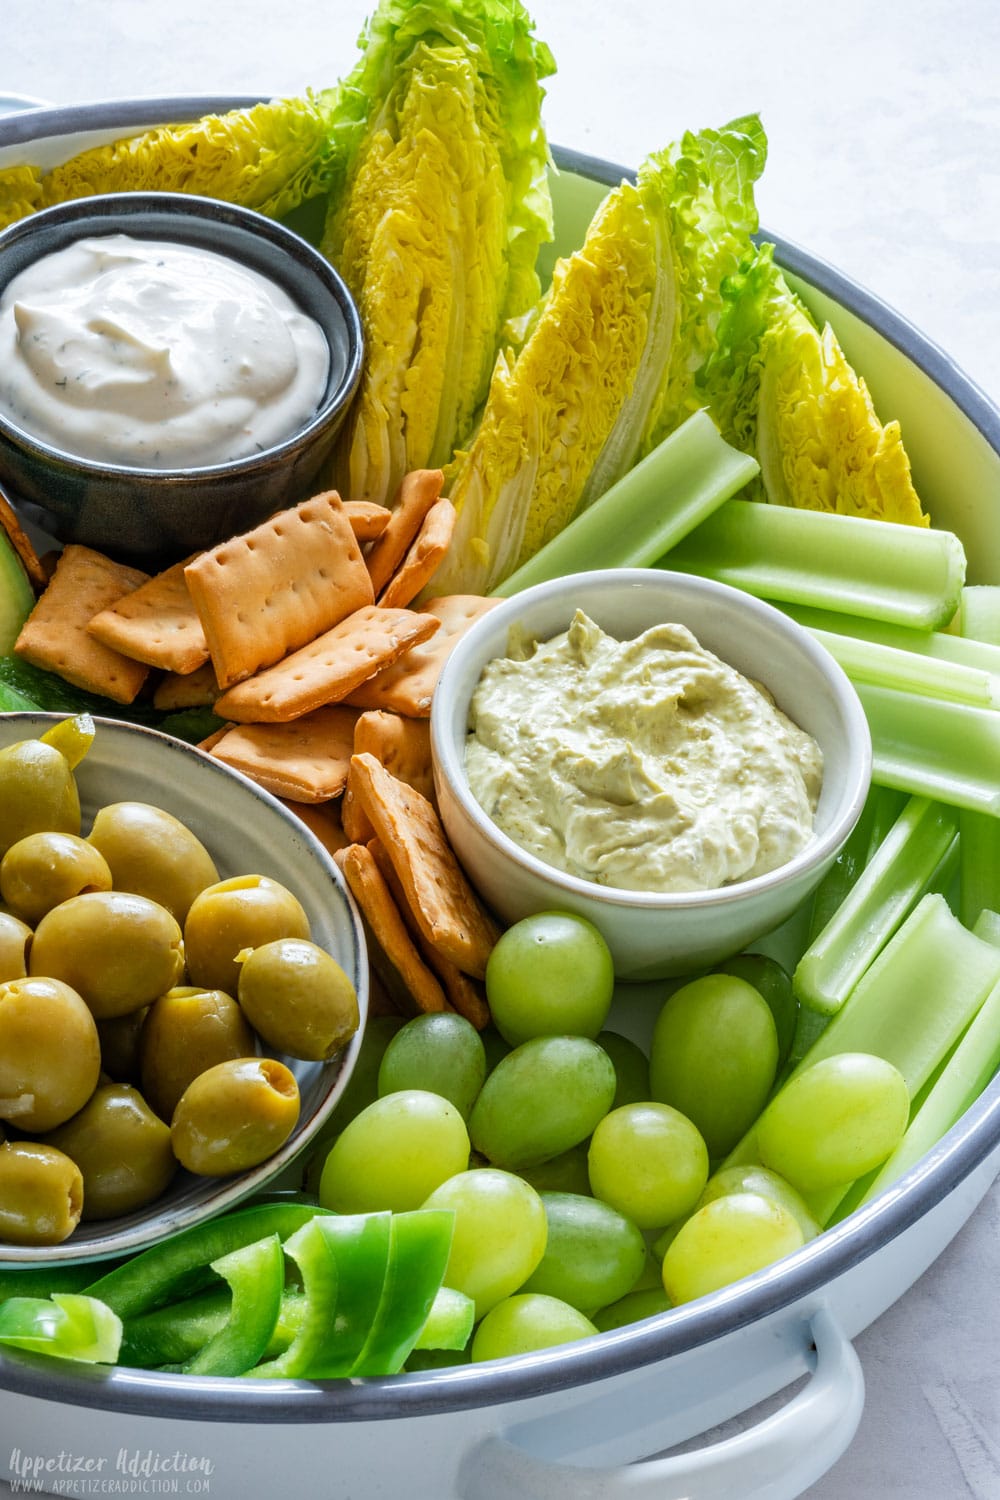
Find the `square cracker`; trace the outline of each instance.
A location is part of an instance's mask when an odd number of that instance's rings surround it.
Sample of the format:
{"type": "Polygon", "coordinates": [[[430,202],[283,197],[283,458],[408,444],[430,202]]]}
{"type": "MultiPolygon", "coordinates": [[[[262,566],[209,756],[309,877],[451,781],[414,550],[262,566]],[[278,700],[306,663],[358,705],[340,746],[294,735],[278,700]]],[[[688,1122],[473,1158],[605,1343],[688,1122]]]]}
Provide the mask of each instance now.
{"type": "Polygon", "coordinates": [[[364,845],[353,844],[336,856],[337,862],[362,913],[371,937],[369,952],[373,968],[394,1001],[407,1012],[438,1012],[450,1009],[442,986],[420,956],[390,891],[370,852],[364,845]]]}
{"type": "Polygon", "coordinates": [[[90,636],[86,627],[93,615],[115,603],[147,580],[148,574],[117,563],[97,551],[72,543],[63,550],[50,581],[25,622],[14,646],[15,654],[41,668],[52,671],[77,687],[106,696],[121,704],[132,703],[145,681],[150,668],[127,657],[90,636]]]}
{"type": "Polygon", "coordinates": [[[362,808],[393,865],[420,930],[434,947],[466,974],[483,979],[488,958],[499,936],[499,929],[474,892],[449,845],[436,810],[427,799],[388,772],[370,753],[354,754],[351,760],[352,785],[362,808]]]}
{"type": "Polygon", "coordinates": [[[374,502],[358,500],[352,501],[342,501],[357,540],[363,544],[374,541],[386,528],[393,513],[387,508],[374,502]]]}
{"type": "Polygon", "coordinates": [[[211,706],[219,696],[219,689],[211,661],[207,661],[192,672],[183,674],[172,672],[166,673],[156,686],[153,696],[153,704],[156,709],[171,712],[190,708],[211,706]]]}
{"type": "Polygon", "coordinates": [[[307,643],[360,607],[375,602],[371,580],[348,517],[336,492],[327,492],[277,514],[253,530],[218,545],[187,565],[184,576],[203,626],[220,685],[224,690],[307,643]]]}
{"type": "Polygon", "coordinates": [[[468,1020],[480,1031],[490,1022],[491,1015],[482,984],[463,972],[428,941],[420,930],[392,863],[378,839],[374,837],[367,846],[391,893],[427,965],[438,978],[453,1009],[468,1020]]]}
{"type": "Polygon", "coordinates": [[[194,672],[208,660],[209,654],[205,634],[185,581],[184,569],[195,558],[196,553],[153,577],[113,605],[95,614],[87,628],[95,638],[123,654],[165,671],[186,674],[194,672]]]}
{"type": "Polygon", "coordinates": [[[396,660],[413,645],[425,640],[438,630],[441,623],[426,613],[366,605],[275,665],[228,689],[214,706],[218,716],[242,722],[286,722],[329,703],[338,702],[383,667],[396,660]]]}
{"type": "Polygon", "coordinates": [[[450,500],[441,498],[431,507],[405,557],[379,597],[379,603],[386,606],[402,607],[409,604],[431,580],[446,556],[454,532],[457,514],[450,500]]]}
{"type": "Polygon", "coordinates": [[[421,611],[431,614],[440,621],[441,628],[430,640],[409,650],[396,663],[377,674],[351,693],[346,701],[359,708],[388,710],[412,717],[429,718],[434,689],[448,655],[471,624],[501,600],[477,595],[449,595],[428,601],[421,611]]]}
{"type": "Polygon", "coordinates": [[[393,502],[391,519],[382,533],[370,547],[366,555],[366,563],[371,577],[375,598],[380,595],[406,555],[428,513],[440,496],[444,478],[442,470],[421,469],[412,471],[403,477],[393,502]]]}
{"type": "MultiPolygon", "coordinates": [[[[431,801],[435,803],[429,722],[423,719],[407,718],[384,711],[371,711],[360,714],[355,728],[354,753],[370,753],[396,777],[412,786],[431,801]]],[[[364,814],[355,795],[349,770],[342,800],[342,820],[349,837],[355,842],[366,843],[373,837],[374,831],[364,814]]]]}
{"type": "Polygon", "coordinates": [[[352,751],[356,713],[340,706],[320,709],[290,724],[263,725],[234,725],[213,742],[210,753],[278,796],[294,802],[315,803],[329,801],[343,790],[352,751]]]}

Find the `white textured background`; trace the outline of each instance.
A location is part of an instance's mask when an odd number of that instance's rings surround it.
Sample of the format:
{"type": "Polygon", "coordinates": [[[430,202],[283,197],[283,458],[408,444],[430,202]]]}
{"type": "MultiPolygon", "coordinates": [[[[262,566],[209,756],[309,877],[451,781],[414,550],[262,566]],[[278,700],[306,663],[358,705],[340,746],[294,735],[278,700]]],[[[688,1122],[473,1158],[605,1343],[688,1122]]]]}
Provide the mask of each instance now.
{"type": "MultiPolygon", "coordinates": [[[[684,6],[645,0],[539,0],[531,9],[560,66],[549,86],[546,116],[551,141],[631,166],[685,129],[715,124],[755,108],[763,114],[771,155],[758,195],[764,227],[828,260],[890,303],[945,349],[994,400],[1000,404],[1000,9],[995,0],[840,0],[835,4],[700,0],[684,6]]],[[[1000,1500],[1000,1192],[997,1188],[931,1272],[857,1341],[869,1389],[860,1431],[848,1453],[809,1494],[817,1500],[1000,1500]]],[[[0,88],[69,104],[97,98],[194,92],[284,94],[329,84],[350,67],[366,0],[172,0],[5,0],[0,13],[0,88]]]]}

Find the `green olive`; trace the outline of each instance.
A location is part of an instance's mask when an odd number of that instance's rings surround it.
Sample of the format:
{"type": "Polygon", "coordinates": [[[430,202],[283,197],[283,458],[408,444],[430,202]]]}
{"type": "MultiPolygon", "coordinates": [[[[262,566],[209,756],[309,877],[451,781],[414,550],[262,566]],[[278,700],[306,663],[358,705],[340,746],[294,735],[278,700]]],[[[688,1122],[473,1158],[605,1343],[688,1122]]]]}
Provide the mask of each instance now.
{"type": "Polygon", "coordinates": [[[0,1144],[0,1241],[20,1245],[56,1245],[67,1239],[79,1224],[84,1198],[83,1177],[77,1165],[61,1151],[47,1144],[25,1141],[0,1144]]]}
{"type": "Polygon", "coordinates": [[[101,1220],[122,1215],[151,1203],[165,1191],[176,1171],[177,1163],[171,1148],[169,1126],[150,1109],[140,1092],[128,1084],[112,1083],[100,1086],[80,1112],[46,1137],[46,1144],[57,1147],[75,1162],[82,1173],[84,1189],[83,1221],[101,1220]]]}
{"type": "Polygon", "coordinates": [[[266,876],[251,874],[218,882],[198,895],[191,906],[183,929],[188,971],[192,984],[234,995],[238,993],[239,969],[236,959],[240,952],[283,937],[310,938],[308,918],[297,898],[284,886],[266,876]]]}
{"type": "Polygon", "coordinates": [[[299,1059],[325,1061],[341,1049],[356,1031],[360,1021],[358,1002],[354,987],[340,964],[322,948],[307,940],[288,938],[267,943],[248,952],[241,962],[238,995],[240,1007],[265,1044],[299,1059]]]}
{"type": "Polygon", "coordinates": [[[0,861],[0,892],[11,911],[34,925],[53,907],[70,898],[88,891],[110,891],[113,883],[110,869],[99,851],[77,835],[46,831],[28,835],[11,846],[0,861]]]}
{"type": "Polygon", "coordinates": [[[24,978],[28,971],[28,955],[33,937],[31,928],[19,918],[10,913],[0,912],[0,983],[13,979],[24,978]]]}
{"type": "Polygon", "coordinates": [[[185,965],[181,929],[168,910],[144,897],[123,892],[91,892],[69,899],[45,915],[37,926],[29,958],[29,972],[60,978],[80,993],[98,1019],[121,1015],[150,1003],[178,983],[185,965]]]}
{"type": "Polygon", "coordinates": [[[97,1086],[101,1063],[98,1035],[94,1018],[79,994],[67,984],[55,978],[32,976],[0,984],[0,1117],[27,1132],[48,1131],[79,1111],[97,1086]]]}
{"type": "Polygon", "coordinates": [[[219,1062],[257,1054],[257,1039],[241,1008],[232,997],[219,990],[202,990],[195,987],[178,987],[157,999],[146,1014],[139,1045],[141,1088],[152,1107],[166,1120],[170,1120],[177,1103],[191,1081],[200,1073],[219,1062]]]}
{"type": "Polygon", "coordinates": [[[56,747],[37,739],[16,742],[0,750],[0,854],[28,834],[45,830],[79,834],[81,825],[80,803],[75,779],[67,759],[56,747]]]}
{"type": "Polygon", "coordinates": [[[118,802],[99,809],[87,840],[103,855],[112,872],[114,888],[144,896],[161,904],[183,925],[189,908],[196,895],[219,880],[218,870],[204,845],[183,823],[165,810],[140,802],[118,802]]]}
{"type": "Polygon", "coordinates": [[[300,1108],[299,1090],[294,1074],[283,1064],[275,1059],[257,1058],[224,1061],[199,1074],[186,1089],[174,1112],[170,1132],[174,1153],[183,1166],[197,1175],[222,1176],[247,1170],[270,1158],[285,1143],[297,1124],[300,1108]]]}

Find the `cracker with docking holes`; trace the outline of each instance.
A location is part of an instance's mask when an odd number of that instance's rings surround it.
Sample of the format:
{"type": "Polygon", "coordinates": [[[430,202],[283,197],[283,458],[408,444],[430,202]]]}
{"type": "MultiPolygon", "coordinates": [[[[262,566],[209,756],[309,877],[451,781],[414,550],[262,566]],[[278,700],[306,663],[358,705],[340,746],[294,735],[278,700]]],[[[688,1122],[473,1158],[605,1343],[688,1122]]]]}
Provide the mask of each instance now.
{"type": "Polygon", "coordinates": [[[21,629],[13,648],[15,654],[34,665],[53,672],[78,687],[105,696],[121,704],[132,703],[142,687],[151,669],[94,639],[86,629],[92,617],[144,583],[149,576],[144,572],[118,563],[94,550],[72,543],[64,549],[49,582],[21,629]]]}
{"type": "Polygon", "coordinates": [[[483,979],[488,958],[499,936],[499,928],[477,898],[447,840],[436,810],[422,794],[390,774],[369,752],[351,756],[352,787],[365,814],[393,864],[415,918],[426,939],[465,973],[483,979]]]}
{"type": "Polygon", "coordinates": [[[169,672],[164,675],[156,686],[153,696],[153,704],[156,709],[171,712],[198,707],[209,707],[219,698],[219,686],[210,659],[190,673],[169,672]]]}
{"type": "Polygon", "coordinates": [[[447,553],[455,527],[457,514],[450,500],[441,498],[431,507],[404,558],[379,597],[379,603],[385,606],[403,607],[411,603],[431,580],[447,553]]]}
{"type": "Polygon", "coordinates": [[[440,1012],[450,1008],[442,986],[421,958],[389,889],[371,854],[364,845],[353,844],[335,856],[374,940],[369,945],[369,954],[373,967],[395,1003],[408,1012],[440,1012]]]}
{"type": "Polygon", "coordinates": [[[207,640],[185,580],[185,568],[198,554],[193,555],[155,575],[116,603],[96,614],[89,623],[88,630],[96,639],[125,655],[168,672],[189,675],[209,659],[207,640]]]}
{"type": "Polygon", "coordinates": [[[440,497],[444,477],[441,469],[412,470],[403,477],[394,499],[391,518],[385,529],[367,551],[366,562],[371,577],[375,598],[381,594],[404,559],[430,509],[440,497]]]}
{"type": "Polygon", "coordinates": [[[220,686],[223,690],[269,666],[337,624],[355,610],[375,602],[371,580],[349,519],[336,492],[327,492],[277,514],[254,529],[211,548],[185,567],[185,578],[204,630],[220,686]]]}
{"type": "MultiPolygon", "coordinates": [[[[371,711],[360,714],[355,728],[354,753],[370,753],[397,778],[414,787],[431,801],[435,802],[431,753],[429,721],[409,718],[383,711],[371,711]]],[[[345,829],[352,841],[366,843],[373,837],[374,831],[360,807],[354,793],[349,770],[341,805],[341,814],[345,829]]]]}
{"type": "Polygon", "coordinates": [[[482,1030],[490,1021],[491,1015],[482,984],[462,971],[427,940],[420,929],[392,863],[380,841],[374,837],[367,845],[427,965],[437,976],[453,1009],[468,1020],[478,1030],[482,1030]]]}
{"type": "Polygon", "coordinates": [[[433,693],[445,661],[457,642],[474,621],[501,601],[497,598],[463,594],[443,596],[429,601],[421,610],[440,620],[441,629],[426,642],[409,650],[396,663],[375,675],[348,696],[347,702],[362,709],[385,709],[411,717],[426,718],[430,715],[433,693]]]}
{"type": "Polygon", "coordinates": [[[355,500],[342,501],[357,540],[363,544],[371,543],[384,532],[393,514],[389,509],[374,502],[355,500]]]}
{"type": "Polygon", "coordinates": [[[306,803],[325,802],[342,793],[352,753],[356,712],[339,706],[320,709],[288,724],[234,725],[213,742],[210,754],[245,774],[267,790],[290,801],[306,803]]]}
{"type": "Polygon", "coordinates": [[[241,722],[287,722],[322,706],[340,701],[368,678],[403,655],[410,647],[427,639],[439,629],[440,622],[425,613],[368,604],[284,659],[227,690],[214,706],[218,716],[241,722]]]}

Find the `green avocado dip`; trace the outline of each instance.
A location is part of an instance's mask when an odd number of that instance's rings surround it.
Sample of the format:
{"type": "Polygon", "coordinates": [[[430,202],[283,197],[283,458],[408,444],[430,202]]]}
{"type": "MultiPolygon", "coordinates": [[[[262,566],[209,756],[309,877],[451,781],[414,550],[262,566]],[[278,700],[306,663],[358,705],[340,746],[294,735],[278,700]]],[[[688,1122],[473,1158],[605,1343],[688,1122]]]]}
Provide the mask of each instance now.
{"type": "Polygon", "coordinates": [[[713,889],[781,867],[810,841],[822,778],[822,754],[815,741],[778,710],[765,690],[703,648],[687,628],[670,622],[655,626],[633,640],[617,642],[578,609],[568,631],[543,644],[512,633],[507,655],[487,663],[472,700],[465,760],[471,791],[490,818],[514,841],[549,866],[604,886],[648,892],[695,892],[713,889]]]}

